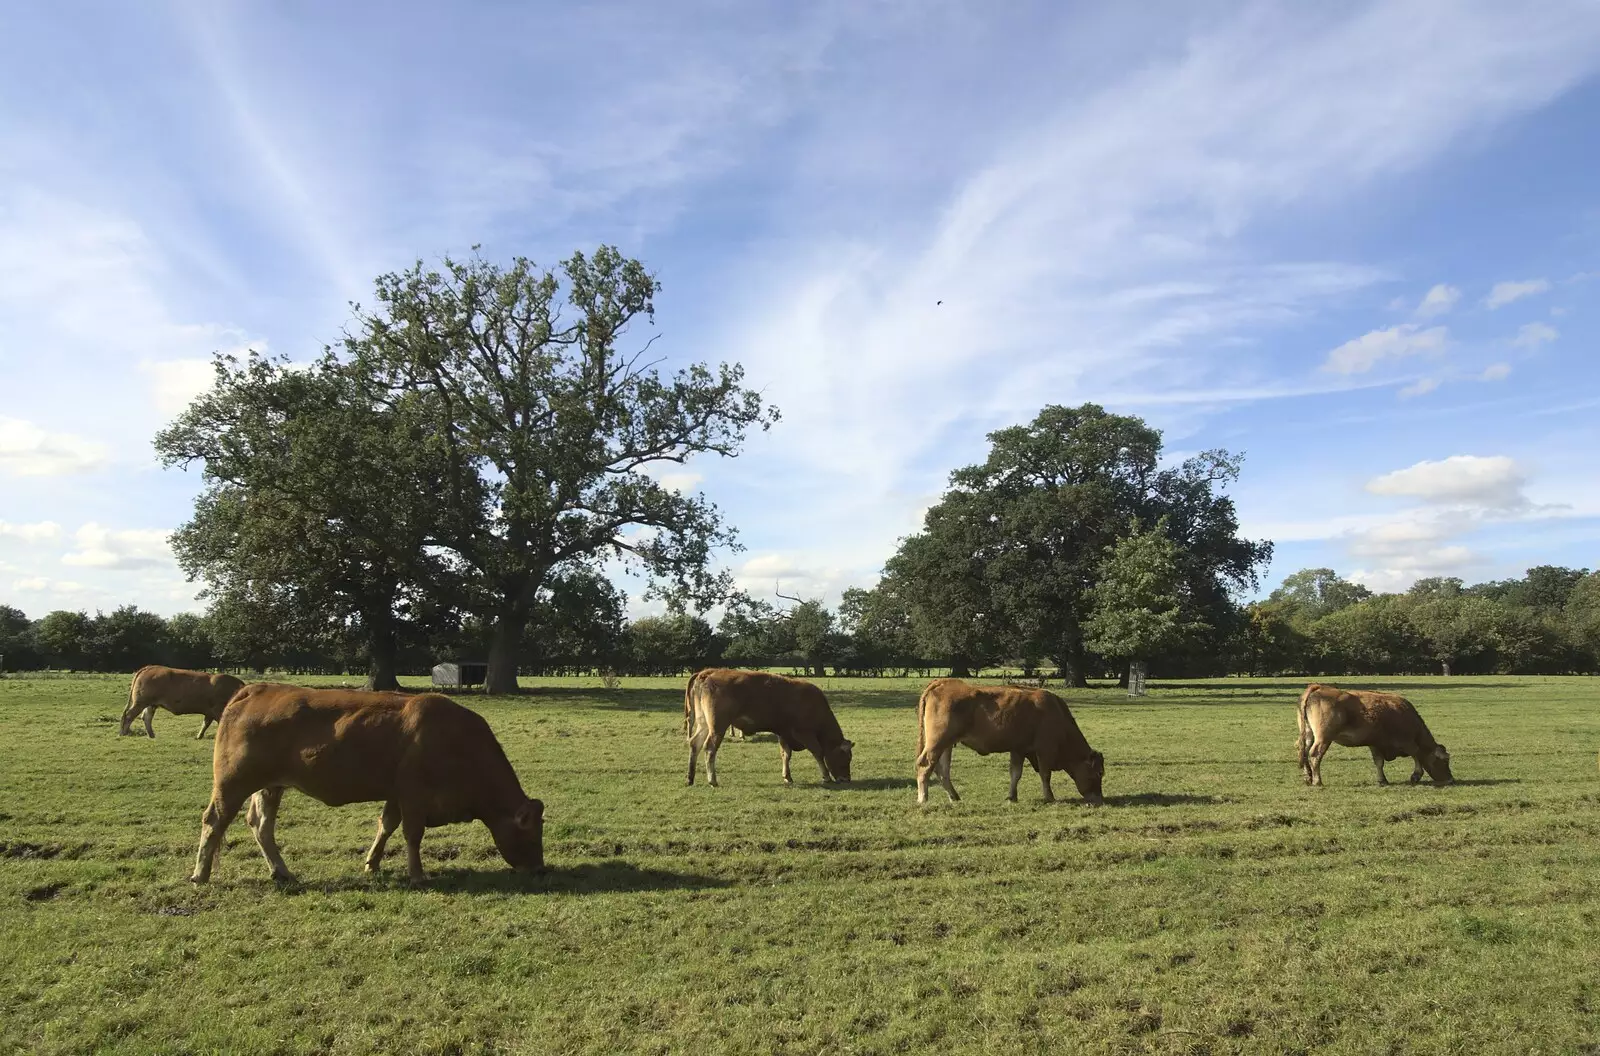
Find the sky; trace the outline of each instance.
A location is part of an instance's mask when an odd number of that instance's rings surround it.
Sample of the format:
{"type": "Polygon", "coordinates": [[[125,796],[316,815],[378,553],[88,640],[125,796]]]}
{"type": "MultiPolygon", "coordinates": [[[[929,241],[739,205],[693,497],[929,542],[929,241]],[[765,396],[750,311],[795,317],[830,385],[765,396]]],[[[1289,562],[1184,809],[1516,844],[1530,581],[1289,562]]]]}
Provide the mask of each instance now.
{"type": "Polygon", "coordinates": [[[719,556],[750,591],[836,599],[845,587],[870,584],[958,467],[983,460],[989,431],[1030,420],[1044,405],[1093,401],[1161,428],[1170,460],[1218,446],[1246,456],[1235,495],[1245,535],[1277,544],[1263,590],[1298,568],[1326,566],[1383,591],[1431,574],[1500,579],[1541,563],[1595,568],[1600,521],[1600,5],[1593,0],[1334,3],[779,2],[136,4],[67,2],[14,9],[0,38],[0,600],[31,614],[132,604],[166,614],[201,608],[165,540],[191,513],[201,476],[157,464],[150,437],[210,381],[210,355],[249,348],[306,361],[336,339],[377,275],[445,255],[528,256],[544,266],[606,242],[643,261],[662,282],[655,322],[627,335],[676,365],[736,361],[783,418],[735,459],[694,460],[671,479],[710,497],[737,528],[744,550],[719,556]]]}

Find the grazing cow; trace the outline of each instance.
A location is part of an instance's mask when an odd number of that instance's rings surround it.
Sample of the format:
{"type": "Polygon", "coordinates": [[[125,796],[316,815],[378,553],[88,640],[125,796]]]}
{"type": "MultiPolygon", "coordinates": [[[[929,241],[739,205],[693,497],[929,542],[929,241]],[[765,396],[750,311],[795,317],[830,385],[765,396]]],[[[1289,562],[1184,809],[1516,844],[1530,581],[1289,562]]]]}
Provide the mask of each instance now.
{"type": "Polygon", "coordinates": [[[849,782],[853,743],[845,738],[823,692],[812,683],[764,672],[727,669],[705,669],[693,675],[685,689],[685,731],[690,751],[687,784],[694,785],[697,754],[704,747],[708,782],[714,787],[718,785],[715,764],[717,750],[730,726],[744,733],[772,732],[780,741],[783,782],[791,784],[791,754],[796,748],[810,751],[817,761],[823,782],[849,782]]]}
{"type": "Polygon", "coordinates": [[[1297,743],[1301,770],[1307,785],[1322,786],[1320,767],[1322,757],[1333,743],[1354,747],[1369,746],[1380,786],[1389,784],[1383,771],[1386,762],[1404,754],[1413,758],[1415,765],[1409,781],[1418,783],[1425,770],[1439,786],[1453,783],[1448,751],[1436,741],[1413,705],[1405,698],[1395,694],[1372,691],[1347,691],[1331,685],[1309,684],[1298,702],[1299,739],[1297,743]]]}
{"type": "Polygon", "coordinates": [[[384,806],[365,866],[369,873],[378,870],[387,840],[398,824],[404,832],[411,883],[423,880],[420,847],[425,827],[472,820],[483,820],[503,858],[516,869],[542,869],[543,803],[525,795],[515,773],[486,721],[474,712],[439,694],[407,695],[254,683],[238,693],[224,712],[214,744],[212,797],[205,812],[192,882],[206,883],[227,827],[247,799],[251,799],[247,819],[276,880],[290,879],[275,841],[276,814],[284,788],[295,788],[328,805],[382,800],[384,806]]]}
{"type": "Polygon", "coordinates": [[[1090,747],[1063,699],[1043,689],[975,686],[954,678],[937,679],[924,690],[918,702],[917,803],[926,803],[930,773],[936,771],[952,803],[960,799],[949,777],[954,744],[961,743],[984,755],[999,752],[1010,752],[1010,801],[1016,801],[1024,760],[1031,764],[1040,776],[1045,802],[1054,802],[1050,774],[1059,769],[1069,773],[1083,798],[1092,805],[1102,804],[1103,756],[1090,747]]]}
{"type": "Polygon", "coordinates": [[[205,719],[195,739],[201,739],[211,723],[218,721],[227,703],[245,684],[235,676],[172,668],[159,665],[146,665],[134,674],[130,685],[129,702],[121,719],[120,735],[130,735],[133,720],[142,713],[146,734],[153,739],[152,715],[158,706],[176,715],[202,715],[205,719]]]}

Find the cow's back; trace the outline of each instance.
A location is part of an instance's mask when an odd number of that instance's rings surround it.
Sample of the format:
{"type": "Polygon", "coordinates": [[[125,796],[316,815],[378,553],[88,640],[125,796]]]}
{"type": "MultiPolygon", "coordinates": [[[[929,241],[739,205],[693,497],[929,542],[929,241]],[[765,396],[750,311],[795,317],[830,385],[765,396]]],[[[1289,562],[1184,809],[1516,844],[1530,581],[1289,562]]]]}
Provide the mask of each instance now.
{"type": "Polygon", "coordinates": [[[175,714],[205,714],[214,719],[218,719],[227,703],[245,684],[233,675],[173,668],[162,665],[144,665],[134,675],[131,695],[134,700],[158,705],[175,714]]]}
{"type": "Polygon", "coordinates": [[[955,678],[944,678],[929,684],[921,699],[923,725],[934,732],[929,741],[953,735],[954,739],[983,754],[1000,751],[1035,752],[1063,726],[1058,713],[1065,713],[1065,706],[1057,697],[1045,691],[1011,687],[976,686],[955,678]]]}
{"type": "Polygon", "coordinates": [[[731,669],[708,669],[695,674],[690,691],[708,705],[718,728],[730,723],[747,732],[772,732],[782,735],[793,729],[815,730],[828,744],[843,740],[842,731],[822,690],[812,683],[766,672],[731,669]]]}
{"type": "Polygon", "coordinates": [[[219,726],[213,757],[214,780],[220,785],[229,781],[293,787],[332,805],[388,798],[397,787],[401,768],[413,739],[405,710],[407,696],[338,690],[317,690],[289,685],[258,683],[246,686],[229,701],[219,726]]]}

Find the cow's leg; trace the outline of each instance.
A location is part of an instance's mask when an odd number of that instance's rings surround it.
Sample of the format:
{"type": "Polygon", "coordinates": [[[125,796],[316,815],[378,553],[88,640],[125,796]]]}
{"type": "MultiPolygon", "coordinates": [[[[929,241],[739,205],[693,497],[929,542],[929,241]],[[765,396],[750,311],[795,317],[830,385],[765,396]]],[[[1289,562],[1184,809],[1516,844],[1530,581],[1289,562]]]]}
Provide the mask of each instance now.
{"type": "Polygon", "coordinates": [[[1010,756],[1010,784],[1008,800],[1014,803],[1018,798],[1018,788],[1023,771],[1023,766],[1025,759],[1025,753],[1013,751],[1010,756]]]}
{"type": "Polygon", "coordinates": [[[203,739],[207,730],[214,720],[208,715],[204,715],[202,725],[196,735],[196,739],[203,739]]]}
{"type": "Polygon", "coordinates": [[[149,705],[144,709],[142,719],[148,737],[154,739],[152,718],[156,707],[155,705],[149,705]]]}
{"type": "Polygon", "coordinates": [[[247,821],[253,831],[259,847],[270,867],[272,878],[279,882],[292,880],[292,876],[282,859],[280,850],[275,840],[275,827],[278,809],[284,790],[283,786],[270,786],[259,791],[251,798],[247,811],[247,821]]]}
{"type": "Polygon", "coordinates": [[[376,837],[365,860],[365,870],[370,873],[377,872],[380,866],[387,841],[392,833],[401,823],[401,811],[398,801],[391,799],[385,803],[378,822],[376,837]]]}
{"type": "Polygon", "coordinates": [[[226,830],[242,805],[245,797],[229,798],[214,790],[212,798],[203,815],[201,836],[194,871],[190,878],[193,883],[204,883],[208,881],[215,856],[223,841],[226,830]]]}
{"type": "Polygon", "coordinates": [[[696,734],[692,732],[688,736],[689,755],[687,783],[690,787],[695,783],[696,765],[700,747],[696,734]]]}
{"type": "Polygon", "coordinates": [[[784,784],[792,784],[791,766],[792,752],[792,747],[786,739],[780,738],[781,766],[781,774],[784,784]]]}
{"type": "Polygon", "coordinates": [[[1370,747],[1371,753],[1377,774],[1377,784],[1385,787],[1388,783],[1384,770],[1385,764],[1385,759],[1379,748],[1375,747],[1370,747]]]}
{"type": "Polygon", "coordinates": [[[424,880],[420,851],[421,842],[425,831],[425,813],[415,805],[401,805],[401,823],[407,851],[408,880],[413,885],[421,884],[424,880]]]}
{"type": "Polygon", "coordinates": [[[716,755],[721,743],[723,731],[713,728],[709,728],[705,737],[706,765],[707,781],[713,787],[718,787],[718,781],[715,765],[716,755]]]}
{"type": "Polygon", "coordinates": [[[917,760],[915,766],[915,775],[917,790],[917,804],[923,804],[927,802],[928,787],[930,771],[934,769],[936,757],[925,751],[917,760]]]}
{"type": "Polygon", "coordinates": [[[941,783],[949,798],[953,802],[960,801],[951,779],[951,766],[953,750],[953,745],[945,748],[939,758],[939,771],[941,783]]]}
{"type": "Polygon", "coordinates": [[[1420,750],[1413,754],[1414,768],[1409,780],[1410,784],[1416,784],[1420,782],[1424,774],[1424,769],[1422,763],[1422,753],[1420,750]]]}
{"type": "Polygon", "coordinates": [[[1051,767],[1044,765],[1042,759],[1039,768],[1043,798],[1046,803],[1053,803],[1055,800],[1051,783],[1051,767]]]}
{"type": "Polygon", "coordinates": [[[1331,745],[1331,739],[1314,743],[1309,752],[1309,761],[1312,779],[1310,783],[1316,787],[1322,787],[1323,783],[1320,772],[1320,765],[1323,757],[1331,745]]]}

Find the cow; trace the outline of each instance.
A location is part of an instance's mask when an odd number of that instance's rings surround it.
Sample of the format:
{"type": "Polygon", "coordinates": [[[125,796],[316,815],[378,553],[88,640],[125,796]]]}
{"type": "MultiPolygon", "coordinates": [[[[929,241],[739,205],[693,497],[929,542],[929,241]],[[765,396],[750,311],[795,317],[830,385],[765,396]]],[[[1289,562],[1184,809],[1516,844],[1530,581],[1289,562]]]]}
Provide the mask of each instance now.
{"type": "Polygon", "coordinates": [[[1000,751],[1010,753],[1010,801],[1016,801],[1024,760],[1031,764],[1041,778],[1044,801],[1054,802],[1051,772],[1064,769],[1072,778],[1081,796],[1092,805],[1103,804],[1104,757],[1090,747],[1065,702],[1053,693],[1040,689],[975,686],[952,677],[933,681],[921,694],[917,708],[918,734],[916,767],[917,803],[926,804],[930,774],[936,771],[951,802],[960,800],[949,776],[954,745],[964,744],[983,756],[1000,751]]]}
{"type": "Polygon", "coordinates": [[[1298,750],[1300,767],[1306,784],[1322,787],[1320,768],[1322,757],[1333,743],[1370,749],[1380,786],[1389,784],[1384,772],[1385,763],[1402,755],[1411,756],[1415,765],[1409,780],[1415,785],[1426,771],[1438,786],[1453,783],[1447,749],[1435,739],[1413,705],[1401,695],[1372,691],[1347,691],[1334,686],[1312,683],[1303,691],[1297,710],[1299,729],[1298,750]]]}
{"type": "Polygon", "coordinates": [[[502,857],[516,869],[542,870],[543,802],[528,797],[487,722],[480,715],[439,694],[378,693],[254,683],[235,696],[223,713],[213,749],[213,791],[205,812],[192,882],[205,884],[228,825],[248,799],[247,820],[276,881],[292,879],[274,839],[277,809],[285,788],[294,788],[328,805],[378,801],[385,803],[364,865],[368,873],[378,871],[388,838],[398,825],[406,842],[409,880],[415,885],[424,880],[419,847],[426,827],[472,820],[485,822],[502,857]]]}
{"type": "Polygon", "coordinates": [[[234,676],[172,668],[159,665],[145,665],[134,674],[130,684],[129,702],[122,716],[119,735],[130,735],[134,719],[142,713],[145,731],[150,738],[154,737],[152,721],[153,712],[158,706],[176,715],[202,715],[204,721],[195,739],[201,739],[211,724],[219,719],[227,702],[246,684],[234,676]]]}
{"type": "Polygon", "coordinates": [[[846,739],[823,691],[810,682],[762,672],[727,669],[704,669],[692,675],[685,689],[685,732],[690,751],[687,784],[694,785],[698,752],[704,747],[708,783],[717,788],[716,754],[730,726],[744,733],[771,732],[778,736],[781,753],[781,772],[784,783],[792,783],[790,764],[794,749],[809,750],[816,760],[824,783],[849,782],[853,743],[846,739]]]}

